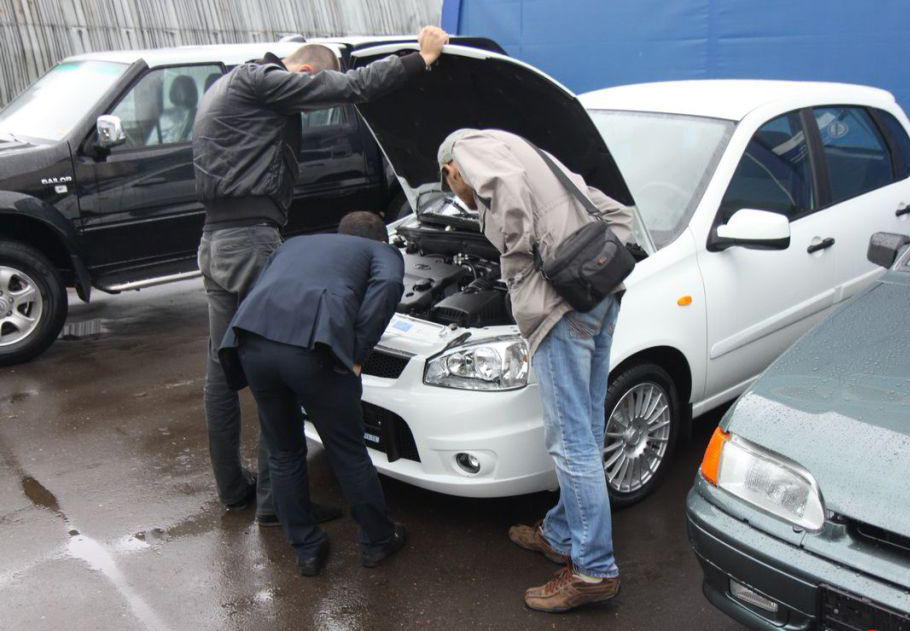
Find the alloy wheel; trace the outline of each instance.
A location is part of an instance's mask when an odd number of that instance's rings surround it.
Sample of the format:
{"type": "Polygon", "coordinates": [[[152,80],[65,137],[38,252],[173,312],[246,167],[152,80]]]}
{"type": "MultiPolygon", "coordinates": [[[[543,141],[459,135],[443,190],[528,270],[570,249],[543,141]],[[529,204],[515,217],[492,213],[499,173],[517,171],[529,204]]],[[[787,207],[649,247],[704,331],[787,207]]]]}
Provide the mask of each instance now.
{"type": "Polygon", "coordinates": [[[628,494],[640,490],[654,477],[666,455],[671,431],[670,397],[664,387],[654,382],[643,382],[635,385],[623,394],[607,418],[603,455],[603,465],[608,484],[614,492],[628,494]]]}
{"type": "Polygon", "coordinates": [[[5,266],[0,266],[0,347],[7,346],[17,343],[33,334],[40,324],[44,307],[44,303],[39,287],[31,277],[16,268],[5,266]]]}

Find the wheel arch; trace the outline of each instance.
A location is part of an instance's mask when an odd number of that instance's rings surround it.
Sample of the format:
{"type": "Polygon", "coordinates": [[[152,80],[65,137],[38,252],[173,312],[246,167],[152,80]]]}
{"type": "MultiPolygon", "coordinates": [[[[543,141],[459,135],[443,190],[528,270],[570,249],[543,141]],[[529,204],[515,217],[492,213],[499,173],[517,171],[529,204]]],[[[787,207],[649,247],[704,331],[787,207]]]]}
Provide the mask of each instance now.
{"type": "Polygon", "coordinates": [[[611,380],[633,365],[644,363],[653,363],[664,369],[674,381],[680,398],[682,423],[679,436],[685,440],[691,438],[692,422],[692,407],[691,402],[693,383],[691,364],[683,352],[673,346],[655,346],[640,350],[626,357],[611,370],[610,375],[611,380]]]}
{"type": "Polygon", "coordinates": [[[63,216],[56,208],[36,198],[21,194],[8,192],[0,192],[0,238],[6,237],[30,245],[41,252],[63,273],[66,284],[75,287],[78,295],[84,301],[88,302],[90,298],[91,284],[90,276],[83,260],[77,234],[70,221],[63,216]]]}

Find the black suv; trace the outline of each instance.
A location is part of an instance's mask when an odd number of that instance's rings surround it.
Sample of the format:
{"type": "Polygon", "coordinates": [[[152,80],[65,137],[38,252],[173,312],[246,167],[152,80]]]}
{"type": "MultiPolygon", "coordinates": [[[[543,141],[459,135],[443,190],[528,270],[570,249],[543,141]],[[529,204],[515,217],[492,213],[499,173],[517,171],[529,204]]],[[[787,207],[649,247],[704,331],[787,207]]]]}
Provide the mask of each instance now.
{"type": "MultiPolygon", "coordinates": [[[[269,51],[284,57],[301,44],[285,42],[94,53],[65,59],[0,111],[0,366],[26,361],[43,352],[59,334],[67,314],[67,287],[73,287],[81,299],[88,302],[92,288],[111,293],[197,276],[196,252],[205,213],[195,197],[191,136],[196,107],[204,90],[232,67],[269,51]]],[[[299,159],[300,173],[285,235],[334,229],[345,211],[371,209],[393,219],[408,208],[396,179],[364,123],[351,106],[302,113],[303,141],[299,159]]],[[[378,44],[376,37],[355,40],[312,40],[334,47],[346,65],[354,48],[378,44]]]]}

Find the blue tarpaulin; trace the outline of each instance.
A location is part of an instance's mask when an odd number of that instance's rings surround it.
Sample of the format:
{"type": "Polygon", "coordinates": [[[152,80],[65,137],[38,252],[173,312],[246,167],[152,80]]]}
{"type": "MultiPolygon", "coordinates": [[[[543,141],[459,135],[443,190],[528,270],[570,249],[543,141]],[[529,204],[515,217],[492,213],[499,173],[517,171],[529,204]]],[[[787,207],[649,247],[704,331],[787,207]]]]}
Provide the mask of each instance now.
{"type": "Polygon", "coordinates": [[[444,0],[443,27],[454,33],[491,37],[503,46],[509,54],[544,70],[576,92],[623,84],[666,80],[718,78],[754,78],[835,81],[872,85],[890,90],[904,107],[910,106],[910,31],[910,0],[444,0]]]}

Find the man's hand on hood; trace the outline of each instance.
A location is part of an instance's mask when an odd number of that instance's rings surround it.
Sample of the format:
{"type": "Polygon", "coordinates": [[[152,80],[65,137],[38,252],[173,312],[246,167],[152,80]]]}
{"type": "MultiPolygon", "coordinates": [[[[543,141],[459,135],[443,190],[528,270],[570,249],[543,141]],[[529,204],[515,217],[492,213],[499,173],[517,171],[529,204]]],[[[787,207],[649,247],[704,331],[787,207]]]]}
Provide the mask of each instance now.
{"type": "Polygon", "coordinates": [[[448,44],[449,36],[444,30],[434,26],[425,26],[420,32],[418,36],[420,49],[420,54],[428,67],[437,60],[441,54],[444,45],[448,44]]]}

